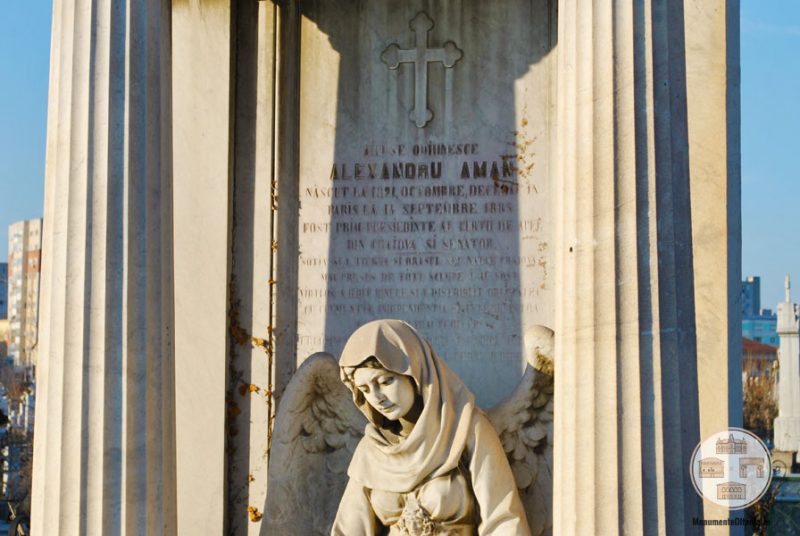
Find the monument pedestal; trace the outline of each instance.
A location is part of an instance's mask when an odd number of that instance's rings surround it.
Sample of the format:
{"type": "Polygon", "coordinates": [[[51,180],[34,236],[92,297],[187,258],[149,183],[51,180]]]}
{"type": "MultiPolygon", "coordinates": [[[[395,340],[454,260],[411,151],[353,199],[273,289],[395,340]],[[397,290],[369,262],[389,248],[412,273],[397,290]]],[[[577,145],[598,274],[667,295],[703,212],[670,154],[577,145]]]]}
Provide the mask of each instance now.
{"type": "Polygon", "coordinates": [[[778,407],[779,413],[774,422],[774,442],[776,450],[797,453],[800,449],[800,306],[791,302],[789,275],[787,274],[785,284],[786,301],[777,305],[777,330],[780,340],[780,345],[778,353],[779,362],[778,391],[778,407]]]}
{"type": "Polygon", "coordinates": [[[777,468],[783,472],[787,473],[793,472],[792,469],[796,462],[796,452],[788,452],[775,449],[769,453],[773,465],[773,469],[777,468]]]}
{"type": "Polygon", "coordinates": [[[797,452],[800,448],[800,416],[793,416],[795,415],[785,416],[780,415],[774,419],[774,443],[777,449],[788,452],[797,452]]]}

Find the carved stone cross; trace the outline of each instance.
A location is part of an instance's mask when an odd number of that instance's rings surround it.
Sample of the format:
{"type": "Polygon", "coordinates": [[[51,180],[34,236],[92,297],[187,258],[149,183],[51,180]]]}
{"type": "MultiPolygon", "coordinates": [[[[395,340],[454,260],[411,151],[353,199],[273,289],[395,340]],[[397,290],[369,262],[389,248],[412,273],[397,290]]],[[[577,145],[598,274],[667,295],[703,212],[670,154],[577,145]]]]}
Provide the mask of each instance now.
{"type": "Polygon", "coordinates": [[[462,56],[462,51],[451,41],[446,42],[443,48],[428,48],[428,34],[435,24],[424,12],[419,12],[410,22],[410,27],[415,35],[416,49],[402,49],[396,44],[389,45],[381,55],[381,60],[392,70],[398,69],[400,63],[415,63],[415,103],[410,118],[418,128],[423,128],[432,119],[433,114],[427,107],[427,73],[428,63],[435,62],[442,62],[445,68],[451,68],[462,56]]]}

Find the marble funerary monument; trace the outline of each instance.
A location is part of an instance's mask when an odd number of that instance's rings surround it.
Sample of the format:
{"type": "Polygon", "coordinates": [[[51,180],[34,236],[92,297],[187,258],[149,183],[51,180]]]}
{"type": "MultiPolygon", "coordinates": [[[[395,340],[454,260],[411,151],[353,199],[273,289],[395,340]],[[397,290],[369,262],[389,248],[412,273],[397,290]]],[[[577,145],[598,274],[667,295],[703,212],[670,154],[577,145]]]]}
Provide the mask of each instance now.
{"type": "Polygon", "coordinates": [[[738,1],[427,0],[387,1],[68,0],[54,5],[46,173],[38,412],[36,423],[32,530],[39,534],[265,534],[269,497],[268,482],[273,420],[295,370],[315,351],[338,355],[355,327],[380,317],[412,323],[475,394],[481,407],[491,407],[510,393],[522,377],[524,327],[539,324],[555,329],[554,421],[547,434],[553,464],[537,475],[553,485],[540,534],[682,533],[695,517],[728,515],[697,496],[688,477],[689,459],[700,438],[741,422],[738,1]]]}

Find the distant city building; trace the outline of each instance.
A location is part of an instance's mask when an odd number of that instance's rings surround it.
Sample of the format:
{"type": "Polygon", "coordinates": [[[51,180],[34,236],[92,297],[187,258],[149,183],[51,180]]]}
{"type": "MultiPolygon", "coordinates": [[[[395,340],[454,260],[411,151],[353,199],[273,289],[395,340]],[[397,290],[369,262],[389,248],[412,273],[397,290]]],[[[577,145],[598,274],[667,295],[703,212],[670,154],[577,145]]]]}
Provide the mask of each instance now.
{"type": "Polygon", "coordinates": [[[758,316],[761,310],[760,299],[760,277],[756,276],[748,276],[742,283],[741,296],[743,317],[758,316]]]}
{"type": "Polygon", "coordinates": [[[742,323],[742,335],[745,337],[755,341],[774,346],[779,346],[779,338],[777,334],[777,317],[770,309],[764,309],[761,315],[755,317],[743,318],[742,323]]]}
{"type": "Polygon", "coordinates": [[[0,319],[0,359],[5,359],[8,355],[8,328],[9,324],[7,319],[0,319]]]}
{"type": "Polygon", "coordinates": [[[33,433],[35,410],[35,393],[34,386],[30,385],[25,388],[19,393],[17,398],[13,402],[8,404],[8,410],[7,415],[12,426],[29,434],[33,433]]]}
{"type": "Polygon", "coordinates": [[[26,366],[35,365],[38,336],[38,319],[42,230],[42,218],[13,223],[9,228],[8,302],[9,316],[9,343],[8,354],[13,358],[16,365],[26,366]]]}
{"type": "Polygon", "coordinates": [[[7,319],[8,315],[8,263],[0,262],[0,320],[7,319]]]}
{"type": "Polygon", "coordinates": [[[742,367],[743,379],[764,377],[769,378],[773,378],[777,372],[778,354],[778,347],[762,343],[743,337],[742,340],[742,367]]]}
{"type": "Polygon", "coordinates": [[[748,276],[742,283],[741,292],[742,314],[742,333],[743,337],[762,343],[777,347],[779,343],[777,332],[777,316],[769,309],[761,309],[760,280],[759,276],[748,276]]]}

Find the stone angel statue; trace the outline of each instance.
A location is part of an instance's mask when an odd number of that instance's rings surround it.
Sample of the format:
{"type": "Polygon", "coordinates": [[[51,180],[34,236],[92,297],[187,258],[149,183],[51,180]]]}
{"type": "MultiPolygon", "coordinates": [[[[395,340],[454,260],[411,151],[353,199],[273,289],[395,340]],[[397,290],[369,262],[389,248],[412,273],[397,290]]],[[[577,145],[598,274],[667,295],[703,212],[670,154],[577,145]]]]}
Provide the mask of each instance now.
{"type": "Polygon", "coordinates": [[[271,455],[266,505],[261,534],[359,536],[384,535],[434,536],[439,535],[548,535],[552,533],[552,507],[553,332],[539,325],[526,330],[525,344],[528,366],[517,388],[507,399],[485,413],[475,405],[473,394],[413,327],[399,320],[376,320],[358,328],[348,340],[338,362],[328,353],[313,354],[296,372],[283,397],[276,418],[271,455]]]}

